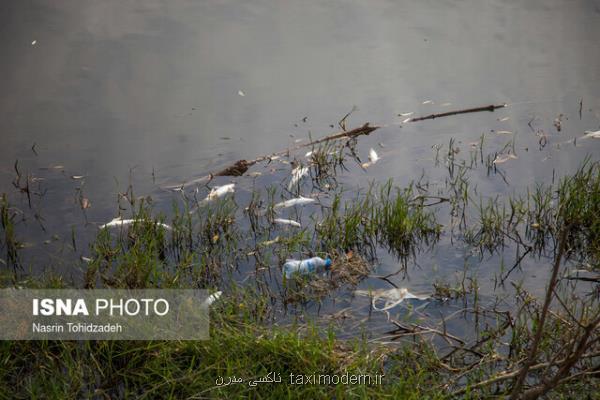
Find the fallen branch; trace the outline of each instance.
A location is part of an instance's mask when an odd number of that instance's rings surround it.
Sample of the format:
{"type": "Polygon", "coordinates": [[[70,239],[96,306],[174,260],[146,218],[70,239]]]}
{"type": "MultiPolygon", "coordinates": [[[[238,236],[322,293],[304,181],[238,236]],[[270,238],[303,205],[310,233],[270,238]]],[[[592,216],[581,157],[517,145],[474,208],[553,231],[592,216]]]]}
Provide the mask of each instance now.
{"type": "Polygon", "coordinates": [[[406,122],[414,122],[432,119],[462,114],[487,111],[492,112],[498,109],[503,108],[507,106],[507,104],[502,104],[500,105],[491,105],[480,107],[451,111],[443,113],[435,114],[431,114],[427,116],[419,117],[410,119],[406,122]]]}
{"type": "Polygon", "coordinates": [[[371,126],[368,122],[357,128],[348,131],[344,131],[331,135],[306,143],[271,154],[258,157],[252,160],[241,159],[221,170],[182,184],[174,187],[181,188],[193,183],[197,183],[206,180],[210,180],[216,176],[241,176],[252,166],[257,163],[269,160],[275,157],[284,155],[288,153],[302,148],[311,147],[322,143],[345,138],[352,139],[364,135],[368,135],[380,127],[378,126],[371,126]]]}

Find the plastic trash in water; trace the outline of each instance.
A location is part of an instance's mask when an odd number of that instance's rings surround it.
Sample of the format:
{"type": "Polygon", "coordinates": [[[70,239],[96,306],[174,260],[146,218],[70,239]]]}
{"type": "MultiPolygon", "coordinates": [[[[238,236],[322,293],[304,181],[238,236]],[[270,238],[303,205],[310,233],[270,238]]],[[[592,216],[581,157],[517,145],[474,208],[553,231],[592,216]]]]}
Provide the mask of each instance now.
{"type": "Polygon", "coordinates": [[[395,307],[407,299],[427,300],[431,297],[428,295],[416,295],[408,291],[408,288],[394,288],[387,290],[378,290],[374,291],[362,290],[356,290],[354,294],[364,296],[372,296],[372,306],[375,311],[386,311],[395,307]],[[377,304],[380,301],[386,301],[381,309],[377,304]]]}
{"type": "Polygon", "coordinates": [[[307,259],[300,261],[301,260],[288,259],[283,267],[284,276],[288,279],[292,278],[295,274],[302,275],[308,275],[322,271],[325,271],[330,269],[332,262],[330,258],[323,259],[319,257],[312,257],[314,258],[307,259]]]}

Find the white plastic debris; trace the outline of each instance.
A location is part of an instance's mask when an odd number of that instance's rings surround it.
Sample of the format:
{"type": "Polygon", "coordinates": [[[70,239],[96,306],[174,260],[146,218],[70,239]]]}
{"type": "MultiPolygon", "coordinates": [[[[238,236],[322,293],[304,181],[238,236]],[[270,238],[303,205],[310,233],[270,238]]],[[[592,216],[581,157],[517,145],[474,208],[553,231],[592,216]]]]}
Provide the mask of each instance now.
{"type": "Polygon", "coordinates": [[[288,225],[296,227],[301,227],[301,225],[299,222],[292,220],[289,219],[275,218],[273,221],[278,224],[284,225],[288,225]]]}
{"type": "Polygon", "coordinates": [[[208,195],[205,199],[206,202],[212,201],[225,195],[229,193],[234,193],[235,185],[236,184],[229,184],[225,185],[216,187],[213,187],[208,195]]]}
{"type": "Polygon", "coordinates": [[[377,290],[373,291],[363,290],[356,290],[354,293],[361,296],[372,296],[372,306],[375,311],[386,311],[395,307],[407,299],[427,300],[431,297],[428,295],[416,295],[409,292],[407,288],[395,288],[387,290],[377,290]],[[380,300],[385,302],[382,308],[377,307],[377,304],[380,300]]]}
{"type": "Polygon", "coordinates": [[[292,278],[295,274],[302,275],[309,275],[313,273],[317,273],[322,271],[326,271],[330,269],[332,262],[330,258],[323,259],[319,257],[315,257],[307,259],[300,261],[301,260],[288,259],[283,267],[283,271],[286,278],[288,279],[292,278]]]}
{"type": "Polygon", "coordinates": [[[242,90],[238,90],[238,95],[242,97],[246,96],[245,95],[245,94],[242,90]]]}
{"type": "MultiPolygon", "coordinates": [[[[139,220],[131,219],[123,219],[120,217],[118,217],[105,224],[99,226],[100,230],[101,229],[120,226],[119,227],[130,225],[139,220]]],[[[172,230],[172,227],[166,224],[159,222],[156,223],[156,224],[168,230],[172,230]]]]}
{"type": "Polygon", "coordinates": [[[288,185],[288,190],[292,190],[298,183],[303,177],[307,175],[309,171],[309,167],[302,167],[301,166],[294,168],[292,171],[292,176],[290,181],[288,185]]]}
{"type": "Polygon", "coordinates": [[[300,197],[292,199],[287,200],[276,204],[275,203],[274,208],[286,208],[298,205],[299,206],[315,203],[317,201],[316,200],[312,198],[308,198],[300,196],[300,197]]]}

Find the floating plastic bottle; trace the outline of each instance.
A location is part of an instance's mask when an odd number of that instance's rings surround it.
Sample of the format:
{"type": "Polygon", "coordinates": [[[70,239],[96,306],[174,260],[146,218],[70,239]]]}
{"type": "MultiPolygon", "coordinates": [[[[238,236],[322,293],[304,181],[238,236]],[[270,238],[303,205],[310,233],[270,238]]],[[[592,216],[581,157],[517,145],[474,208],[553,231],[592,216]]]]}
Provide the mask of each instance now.
{"type": "Polygon", "coordinates": [[[283,267],[283,272],[287,279],[291,279],[294,274],[307,275],[329,269],[332,262],[330,258],[323,259],[319,257],[312,257],[314,258],[307,259],[300,261],[291,259],[287,260],[283,267]]]}

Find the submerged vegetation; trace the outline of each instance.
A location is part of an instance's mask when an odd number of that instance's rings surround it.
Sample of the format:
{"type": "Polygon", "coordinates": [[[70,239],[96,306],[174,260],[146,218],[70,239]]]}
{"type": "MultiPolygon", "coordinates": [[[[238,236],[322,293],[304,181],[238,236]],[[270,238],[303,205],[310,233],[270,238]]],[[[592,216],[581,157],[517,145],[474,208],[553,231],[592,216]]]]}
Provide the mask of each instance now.
{"type": "MultiPolygon", "coordinates": [[[[213,187],[177,190],[170,213],[156,211],[152,197],[136,197],[131,186],[119,197],[118,214],[132,223],[99,227],[81,264],[82,277],[71,281],[50,272],[42,277],[26,273],[21,257],[17,213],[5,193],[0,201],[2,266],[0,275],[3,287],[168,288],[203,288],[225,292],[212,308],[211,339],[198,342],[2,342],[0,353],[0,398],[62,397],[83,398],[124,397],[157,398],[294,397],[331,398],[477,398],[511,395],[515,398],[534,398],[552,391],[557,397],[599,392],[600,325],[599,278],[579,279],[573,271],[600,272],[600,163],[587,158],[575,173],[510,195],[482,195],[469,178],[482,166],[486,175],[506,177],[498,165],[516,158],[514,139],[499,150],[485,154],[483,135],[463,160],[456,142],[434,147],[436,165],[446,172],[443,181],[428,181],[425,176],[400,188],[392,181],[370,183],[366,190],[341,184],[338,178],[351,168],[350,161],[365,169],[372,165],[360,161],[357,138],[322,143],[291,161],[293,177],[286,176],[281,185],[260,187],[254,179],[248,195],[239,197],[231,185],[220,191],[213,187]],[[376,311],[369,305],[356,315],[355,304],[321,317],[320,310],[338,301],[346,306],[356,288],[371,279],[397,288],[399,272],[407,275],[421,254],[435,251],[441,242],[466,249],[465,269],[458,282],[432,282],[428,303],[406,306],[401,313],[384,311],[386,333],[377,337],[368,324],[376,311]],[[287,381],[289,374],[385,374],[381,385],[295,385],[287,381]],[[330,256],[333,261],[330,273],[286,280],[280,268],[286,259],[316,256],[330,256]],[[499,259],[494,281],[499,294],[480,293],[481,282],[468,264],[487,257],[499,259]],[[240,376],[246,381],[273,371],[283,374],[283,383],[252,388],[246,384],[220,387],[214,383],[218,376],[240,376]],[[522,278],[531,260],[542,266],[535,270],[547,285],[542,297],[532,294],[522,278]],[[397,271],[380,276],[378,266],[383,256],[399,261],[397,271]],[[457,308],[438,317],[427,308],[432,304],[457,308]],[[469,332],[461,336],[448,328],[458,321],[469,332]],[[350,320],[351,335],[336,328],[350,320]],[[505,266],[505,256],[514,252],[514,261],[505,266]]],[[[285,159],[273,157],[268,161],[290,167],[285,159]]]]}

